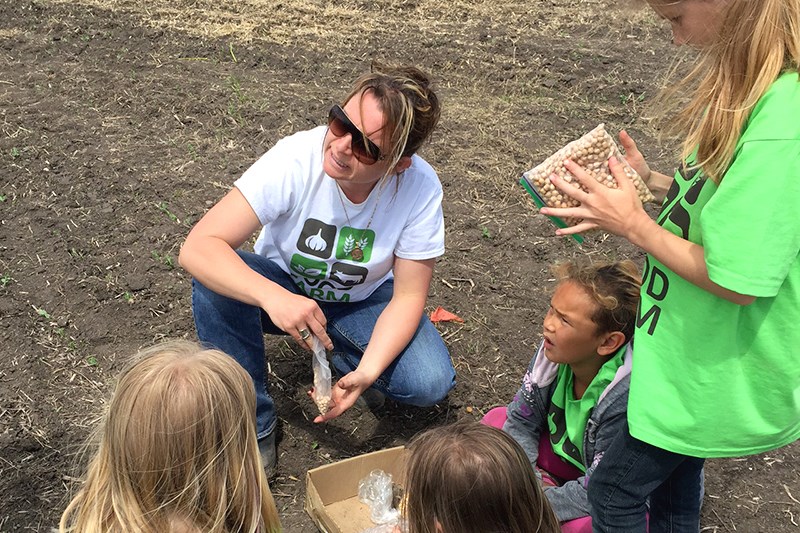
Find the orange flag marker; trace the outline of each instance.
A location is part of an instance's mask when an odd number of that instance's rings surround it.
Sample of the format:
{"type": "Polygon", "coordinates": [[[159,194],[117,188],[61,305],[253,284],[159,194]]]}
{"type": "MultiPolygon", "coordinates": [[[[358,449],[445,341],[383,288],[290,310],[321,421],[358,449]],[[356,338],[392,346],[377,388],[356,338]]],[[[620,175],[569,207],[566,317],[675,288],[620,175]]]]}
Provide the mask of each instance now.
{"type": "Polygon", "coordinates": [[[430,320],[435,323],[438,322],[443,322],[452,321],[462,323],[465,321],[462,318],[450,312],[439,306],[430,314],[430,320]]]}

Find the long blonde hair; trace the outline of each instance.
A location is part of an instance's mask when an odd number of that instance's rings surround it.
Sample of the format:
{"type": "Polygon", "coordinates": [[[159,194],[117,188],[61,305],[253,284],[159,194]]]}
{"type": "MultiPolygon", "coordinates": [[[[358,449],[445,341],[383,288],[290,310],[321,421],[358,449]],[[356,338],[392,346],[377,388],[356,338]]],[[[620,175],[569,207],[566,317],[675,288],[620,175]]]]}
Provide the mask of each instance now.
{"type": "Polygon", "coordinates": [[[729,5],[724,8],[721,26],[715,43],[706,50],[697,64],[683,80],[665,90],[667,99],[659,99],[659,117],[673,117],[667,120],[667,133],[684,136],[682,160],[686,160],[697,150],[694,167],[701,167],[708,178],[719,184],[733,158],[736,145],[751,112],[758,101],[784,70],[798,71],[800,64],[800,0],[730,0],[729,5]],[[676,97],[682,94],[691,94],[689,102],[681,108],[676,97]],[[664,108],[663,101],[672,102],[664,108]]]}
{"type": "Polygon", "coordinates": [[[255,396],[250,377],[232,358],[217,350],[204,350],[195,343],[180,341],[155,346],[140,353],[135,362],[122,373],[97,433],[98,448],[89,464],[84,485],[68,505],[60,520],[60,531],[81,533],[193,531],[214,532],[280,532],[280,523],[259,455],[254,424],[255,396]]]}
{"type": "Polygon", "coordinates": [[[518,443],[501,430],[469,420],[463,420],[457,423],[432,429],[417,436],[410,445],[410,456],[407,462],[405,481],[406,502],[404,512],[409,533],[560,533],[559,524],[536,478],[530,462],[518,443]]]}

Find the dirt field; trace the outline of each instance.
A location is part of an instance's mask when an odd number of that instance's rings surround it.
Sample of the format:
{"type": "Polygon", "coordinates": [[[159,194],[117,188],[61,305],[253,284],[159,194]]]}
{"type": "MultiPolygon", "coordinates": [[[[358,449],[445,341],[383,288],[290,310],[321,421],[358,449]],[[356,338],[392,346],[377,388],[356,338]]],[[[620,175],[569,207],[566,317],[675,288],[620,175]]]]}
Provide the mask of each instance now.
{"type": "MultiPolygon", "coordinates": [[[[437,136],[421,154],[436,167],[444,184],[447,252],[438,264],[429,304],[444,307],[467,320],[440,326],[458,371],[458,384],[445,403],[428,410],[390,405],[377,415],[349,413],[325,427],[310,423],[313,406],[304,395],[311,378],[310,356],[277,337],[269,345],[273,388],[281,423],[279,475],[272,486],[287,532],[314,531],[303,510],[305,470],[321,464],[406,441],[421,428],[474,416],[510,399],[535,348],[552,284],[547,267],[556,260],[587,255],[641,259],[640,253],[613,237],[594,235],[581,247],[556,236],[517,182],[519,175],[557,148],[603,121],[612,132],[627,126],[653,164],[666,172],[673,168],[674,145],[656,143],[655,131],[641,116],[676,53],[660,23],[642,13],[622,14],[599,0],[453,0],[446,2],[427,0],[241,0],[222,10],[211,0],[148,2],[93,0],[6,0],[0,4],[0,365],[0,531],[46,531],[55,524],[80,471],[79,450],[104,403],[116,372],[140,346],[175,337],[193,338],[189,277],[176,264],[177,252],[190,227],[255,159],[283,135],[322,123],[329,108],[373,59],[416,63],[436,76],[446,109],[437,136]]],[[[800,444],[752,458],[708,462],[703,532],[800,531],[800,444]]]]}

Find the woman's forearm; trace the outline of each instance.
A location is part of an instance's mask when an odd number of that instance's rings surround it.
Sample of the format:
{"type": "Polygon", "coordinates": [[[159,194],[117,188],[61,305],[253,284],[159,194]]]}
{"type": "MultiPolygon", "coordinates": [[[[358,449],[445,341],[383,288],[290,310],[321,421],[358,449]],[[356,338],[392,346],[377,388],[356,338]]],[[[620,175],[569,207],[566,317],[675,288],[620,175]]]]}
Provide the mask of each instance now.
{"type": "Polygon", "coordinates": [[[378,318],[367,348],[358,367],[373,382],[380,376],[410,342],[419,325],[425,305],[425,296],[409,295],[405,296],[394,296],[387,306],[378,318]]]}
{"type": "Polygon", "coordinates": [[[179,264],[207,288],[217,293],[237,300],[247,304],[264,307],[266,302],[285,290],[275,283],[251,269],[228,243],[218,238],[207,236],[194,238],[191,234],[180,251],[179,264]]]}
{"type": "Polygon", "coordinates": [[[394,265],[394,288],[392,298],[377,320],[371,336],[369,344],[357,368],[373,383],[408,345],[417,329],[423,314],[432,277],[435,260],[413,260],[396,258],[394,265]]]}

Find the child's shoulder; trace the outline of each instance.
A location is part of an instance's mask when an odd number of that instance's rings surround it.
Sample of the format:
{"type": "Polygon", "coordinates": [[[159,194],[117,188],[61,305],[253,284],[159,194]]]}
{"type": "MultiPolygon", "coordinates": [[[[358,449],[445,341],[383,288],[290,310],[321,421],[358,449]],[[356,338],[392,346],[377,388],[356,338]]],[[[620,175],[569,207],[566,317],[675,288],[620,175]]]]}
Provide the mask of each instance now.
{"type": "Polygon", "coordinates": [[[756,108],[773,107],[779,108],[787,106],[796,108],[800,106],[800,75],[795,71],[786,71],[774,81],[760,101],[756,108]]]}
{"type": "Polygon", "coordinates": [[[748,122],[744,140],[777,140],[800,139],[800,121],[795,120],[800,112],[800,77],[796,71],[789,71],[781,75],[769,88],[755,106],[748,122]]]}

